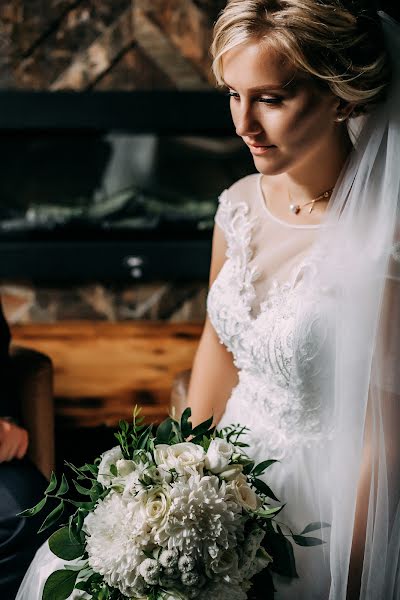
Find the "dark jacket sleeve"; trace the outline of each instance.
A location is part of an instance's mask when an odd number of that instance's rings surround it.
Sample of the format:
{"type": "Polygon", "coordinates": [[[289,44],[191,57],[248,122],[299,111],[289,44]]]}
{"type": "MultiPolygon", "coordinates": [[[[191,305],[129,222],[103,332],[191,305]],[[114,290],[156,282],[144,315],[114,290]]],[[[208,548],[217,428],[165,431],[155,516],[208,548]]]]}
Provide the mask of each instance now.
{"type": "Polygon", "coordinates": [[[11,367],[11,362],[9,354],[9,347],[11,338],[9,328],[3,314],[2,307],[0,301],[0,416],[9,416],[18,418],[18,407],[17,407],[11,391],[11,382],[12,378],[11,367]]]}

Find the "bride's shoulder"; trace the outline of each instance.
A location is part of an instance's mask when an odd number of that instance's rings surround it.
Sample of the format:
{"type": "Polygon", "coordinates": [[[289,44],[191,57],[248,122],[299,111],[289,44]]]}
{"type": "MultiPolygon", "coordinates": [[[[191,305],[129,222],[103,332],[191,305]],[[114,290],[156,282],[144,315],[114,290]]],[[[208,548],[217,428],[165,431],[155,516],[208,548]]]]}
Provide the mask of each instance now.
{"type": "Polygon", "coordinates": [[[219,203],[231,208],[235,208],[238,204],[251,206],[252,202],[252,199],[257,192],[260,173],[253,173],[242,178],[236,181],[228,187],[223,190],[219,197],[219,203]]]}

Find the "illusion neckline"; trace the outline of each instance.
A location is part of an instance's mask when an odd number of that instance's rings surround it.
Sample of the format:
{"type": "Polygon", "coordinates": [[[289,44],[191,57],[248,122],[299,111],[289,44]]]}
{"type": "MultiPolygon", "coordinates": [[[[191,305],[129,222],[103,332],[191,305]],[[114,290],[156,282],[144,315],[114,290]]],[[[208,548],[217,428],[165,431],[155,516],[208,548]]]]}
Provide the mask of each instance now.
{"type": "Polygon", "coordinates": [[[321,227],[323,223],[317,224],[293,224],[283,220],[273,215],[267,206],[266,203],[261,183],[262,183],[262,178],[263,174],[259,173],[257,180],[258,194],[261,204],[262,208],[272,220],[282,225],[290,228],[301,229],[316,229],[321,227]]]}

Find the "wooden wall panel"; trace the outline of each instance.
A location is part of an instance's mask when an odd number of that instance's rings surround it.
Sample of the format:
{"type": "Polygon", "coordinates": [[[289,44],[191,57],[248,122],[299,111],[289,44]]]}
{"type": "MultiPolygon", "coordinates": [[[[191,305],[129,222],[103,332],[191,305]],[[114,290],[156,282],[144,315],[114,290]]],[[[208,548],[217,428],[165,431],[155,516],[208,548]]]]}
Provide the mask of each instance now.
{"type": "Polygon", "coordinates": [[[202,329],[201,324],[173,324],[161,322],[144,322],[106,323],[85,321],[50,324],[32,324],[13,326],[12,333],[14,343],[36,349],[49,355],[53,361],[55,378],[55,407],[58,420],[66,427],[93,427],[101,425],[115,426],[120,418],[131,418],[133,405],[138,402],[143,408],[143,413],[149,421],[159,421],[167,415],[172,382],[176,374],[191,367],[202,329]]]}

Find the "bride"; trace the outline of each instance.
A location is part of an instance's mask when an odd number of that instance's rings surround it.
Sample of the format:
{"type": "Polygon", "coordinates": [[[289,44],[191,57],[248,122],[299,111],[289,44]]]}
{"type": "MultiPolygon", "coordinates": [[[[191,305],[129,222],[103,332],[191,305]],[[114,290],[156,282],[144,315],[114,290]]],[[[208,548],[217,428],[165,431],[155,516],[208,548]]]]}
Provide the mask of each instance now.
{"type": "MultiPolygon", "coordinates": [[[[188,395],[194,425],[212,414],[219,428],[235,423],[248,426],[248,452],[256,458],[266,456],[280,460],[267,470],[267,480],[281,501],[287,503],[280,517],[297,534],[312,520],[331,524],[320,532],[325,544],[307,548],[294,545],[298,579],[274,572],[276,599],[387,600],[400,598],[400,453],[398,427],[400,413],[397,339],[400,331],[398,292],[400,252],[399,232],[400,152],[399,92],[395,60],[400,50],[400,36],[397,25],[383,13],[377,14],[366,0],[230,0],[216,23],[213,47],[213,68],[218,83],[226,87],[237,133],[249,147],[258,173],[241,179],[221,194],[216,215],[206,321],[193,366],[188,395]]],[[[65,564],[50,553],[47,543],[40,548],[21,585],[16,600],[39,600],[48,574],[65,564]]]]}

